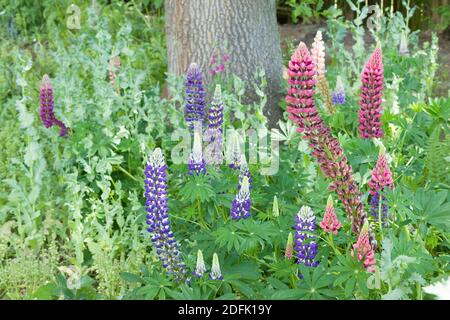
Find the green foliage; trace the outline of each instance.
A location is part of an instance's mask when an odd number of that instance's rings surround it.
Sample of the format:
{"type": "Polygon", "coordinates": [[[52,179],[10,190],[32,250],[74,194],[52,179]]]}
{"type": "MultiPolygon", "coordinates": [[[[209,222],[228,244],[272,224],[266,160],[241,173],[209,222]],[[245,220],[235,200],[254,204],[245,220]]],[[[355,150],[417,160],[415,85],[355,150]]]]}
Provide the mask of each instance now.
{"type": "MultiPolygon", "coordinates": [[[[1,30],[0,55],[0,140],[4,141],[0,162],[0,299],[424,299],[421,288],[449,274],[449,145],[448,141],[449,97],[433,97],[437,64],[437,40],[419,45],[417,32],[411,32],[407,26],[414,9],[382,18],[380,30],[367,32],[363,22],[369,12],[354,6],[355,20],[346,20],[339,8],[323,11],[322,2],[289,2],[297,18],[314,19],[323,14],[330,15],[325,32],[328,48],[327,76],[333,88],[338,74],[344,79],[347,101],[333,116],[320,112],[343,147],[361,191],[364,204],[368,209],[368,182],[381,147],[386,149],[394,179],[394,190],[385,190],[389,213],[388,226],[381,229],[372,223],[378,243],[375,274],[369,274],[350,252],[356,240],[340,200],[335,202],[336,214],[343,227],[336,236],[328,234],[318,227],[316,233],[318,268],[307,268],[285,257],[285,247],[289,232],[294,232],[295,215],[303,204],[311,206],[320,224],[325,211],[330,181],[324,178],[307,146],[291,121],[281,121],[271,137],[280,144],[278,173],[270,176],[260,174],[265,163],[252,163],[251,217],[243,222],[230,219],[231,201],[237,192],[238,172],[225,166],[208,166],[207,176],[188,176],[186,165],[177,163],[169,156],[181,141],[180,129],[185,127],[182,109],[184,103],[183,78],[166,74],[166,54],[161,1],[98,1],[99,9],[86,2],[79,4],[81,12],[80,30],[66,28],[68,2],[47,0],[39,2],[24,1],[2,2],[0,18],[9,28],[1,30]],[[145,229],[144,168],[149,152],[159,146],[168,160],[168,201],[171,223],[190,276],[195,267],[197,250],[203,250],[207,271],[202,278],[191,277],[187,283],[178,283],[165,273],[145,229]],[[376,141],[359,139],[357,132],[358,93],[360,72],[372,47],[366,41],[367,36],[382,42],[385,71],[384,111],[382,120],[385,137],[376,141]],[[56,114],[73,130],[68,138],[59,138],[57,130],[43,128],[38,113],[40,80],[45,73],[50,75],[54,88],[56,114]],[[121,62],[114,88],[108,80],[109,59],[120,54],[121,62]],[[208,278],[214,252],[218,254],[224,280],[215,281],[208,278]],[[397,50],[401,31],[408,34],[410,56],[401,56],[397,50]],[[354,39],[353,47],[345,47],[343,39],[348,35],[354,39]],[[170,98],[161,94],[165,85],[171,93],[170,98]],[[279,209],[274,211],[274,195],[279,209]]],[[[222,80],[226,129],[261,129],[267,122],[262,112],[267,102],[265,91],[267,81],[263,70],[256,70],[255,81],[250,89],[234,74],[222,80]],[[260,100],[248,104],[242,101],[246,90],[254,90],[260,100]]]]}

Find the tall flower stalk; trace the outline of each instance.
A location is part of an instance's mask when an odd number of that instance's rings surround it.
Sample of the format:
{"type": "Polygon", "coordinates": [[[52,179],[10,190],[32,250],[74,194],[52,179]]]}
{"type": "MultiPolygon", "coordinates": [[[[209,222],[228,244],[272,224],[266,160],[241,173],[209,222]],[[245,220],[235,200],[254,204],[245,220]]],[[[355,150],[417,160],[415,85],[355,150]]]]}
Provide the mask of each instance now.
{"type": "Polygon", "coordinates": [[[115,56],[109,60],[109,76],[110,84],[113,86],[115,86],[115,82],[117,75],[118,70],[120,69],[121,63],[120,56],[115,56]]]}
{"type": "Polygon", "coordinates": [[[176,241],[173,234],[168,214],[167,193],[167,187],[166,164],[160,148],[156,148],[150,156],[145,168],[145,189],[147,218],[146,222],[148,226],[147,230],[151,235],[151,239],[156,250],[157,254],[168,274],[174,275],[177,280],[181,280],[185,277],[186,271],[185,265],[182,259],[179,245],[176,241]]]}
{"type": "Polygon", "coordinates": [[[192,63],[187,70],[185,86],[186,94],[185,98],[186,102],[185,107],[185,120],[190,130],[193,131],[197,122],[202,127],[205,114],[204,115],[205,101],[205,95],[206,95],[203,84],[203,77],[202,73],[200,69],[196,63],[192,63]]]}
{"type": "Polygon", "coordinates": [[[383,72],[382,53],[381,48],[379,45],[370,57],[362,73],[361,78],[362,83],[359,104],[360,104],[359,117],[359,131],[360,137],[365,139],[372,138],[381,138],[384,134],[381,127],[382,98],[384,71],[383,72]]]}
{"type": "Polygon", "coordinates": [[[66,136],[68,133],[68,129],[63,122],[56,118],[54,111],[54,105],[53,88],[49,77],[46,73],[43,77],[40,87],[40,117],[42,122],[46,128],[50,128],[54,125],[58,126],[60,129],[59,135],[62,137],[66,136]]]}
{"type": "Polygon", "coordinates": [[[316,218],[311,208],[307,206],[302,206],[296,217],[295,231],[295,245],[296,257],[298,258],[297,263],[302,264],[309,267],[316,267],[319,263],[318,261],[314,261],[317,253],[318,246],[315,241],[315,237],[312,233],[316,230],[316,218]]]}
{"type": "Polygon", "coordinates": [[[338,140],[332,136],[330,128],[324,122],[321,118],[315,105],[313,97],[315,90],[315,83],[314,76],[316,73],[316,68],[312,58],[305,44],[301,42],[291,58],[289,65],[288,94],[286,98],[288,112],[291,120],[298,125],[297,131],[303,133],[303,138],[307,140],[309,146],[312,150],[312,154],[316,159],[324,175],[332,180],[329,189],[335,191],[342,202],[346,211],[347,215],[351,222],[353,231],[359,234],[360,230],[367,218],[367,216],[360,198],[360,192],[358,187],[352,176],[352,169],[345,156],[338,140]]]}
{"type": "Polygon", "coordinates": [[[325,64],[325,48],[323,40],[321,31],[317,31],[316,35],[313,42],[311,52],[312,58],[316,66],[316,74],[314,77],[318,86],[320,95],[326,107],[331,114],[335,113],[335,108],[332,102],[332,96],[331,96],[329,83],[325,75],[326,71],[325,64]]]}
{"type": "Polygon", "coordinates": [[[223,122],[224,108],[222,100],[221,85],[216,85],[216,86],[211,106],[208,111],[208,128],[206,131],[205,137],[209,144],[207,147],[206,158],[206,163],[217,164],[221,164],[223,161],[223,122]]]}

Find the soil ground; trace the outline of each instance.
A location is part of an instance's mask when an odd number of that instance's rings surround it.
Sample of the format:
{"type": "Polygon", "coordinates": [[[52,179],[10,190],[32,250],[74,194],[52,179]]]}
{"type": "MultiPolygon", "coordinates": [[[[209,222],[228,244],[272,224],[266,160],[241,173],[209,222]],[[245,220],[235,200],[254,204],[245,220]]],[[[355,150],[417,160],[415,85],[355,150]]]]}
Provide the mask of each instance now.
{"type": "MultiPolygon", "coordinates": [[[[434,91],[434,95],[447,97],[449,95],[450,87],[450,77],[449,73],[450,67],[450,35],[447,33],[441,33],[439,36],[439,52],[438,56],[439,68],[437,72],[437,85],[434,91]]],[[[313,42],[314,36],[319,28],[326,28],[326,24],[323,22],[313,24],[299,24],[295,25],[291,24],[279,24],[279,30],[282,49],[285,50],[289,42],[292,42],[296,44],[301,41],[309,44],[313,42]]],[[[431,31],[424,31],[420,33],[420,38],[421,42],[427,41],[431,40],[431,31]]],[[[351,36],[350,35],[345,38],[345,45],[350,49],[353,43],[351,36]]],[[[323,41],[327,42],[326,36],[323,41]]]]}

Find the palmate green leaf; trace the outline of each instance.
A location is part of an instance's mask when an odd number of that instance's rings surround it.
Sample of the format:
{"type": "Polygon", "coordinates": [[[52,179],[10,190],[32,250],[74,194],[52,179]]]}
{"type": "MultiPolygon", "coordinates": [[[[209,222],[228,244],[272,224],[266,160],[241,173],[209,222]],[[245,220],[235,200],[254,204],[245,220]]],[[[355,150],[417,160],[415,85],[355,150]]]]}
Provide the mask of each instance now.
{"type": "Polygon", "coordinates": [[[412,211],[412,213],[416,219],[422,220],[426,222],[444,230],[450,230],[450,203],[447,199],[447,191],[438,191],[438,192],[423,190],[425,189],[419,189],[414,196],[412,204],[415,210],[412,211]]]}
{"type": "Polygon", "coordinates": [[[215,192],[212,188],[206,176],[195,176],[191,177],[179,191],[183,199],[192,203],[200,199],[200,202],[204,202],[208,201],[215,196],[215,192]]]}

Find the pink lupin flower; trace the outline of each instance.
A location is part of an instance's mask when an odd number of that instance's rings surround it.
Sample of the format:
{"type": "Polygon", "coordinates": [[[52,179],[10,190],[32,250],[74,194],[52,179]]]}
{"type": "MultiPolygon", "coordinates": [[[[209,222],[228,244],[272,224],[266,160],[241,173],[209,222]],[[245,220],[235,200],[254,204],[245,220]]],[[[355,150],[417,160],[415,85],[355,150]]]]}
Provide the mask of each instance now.
{"type": "Polygon", "coordinates": [[[353,250],[350,252],[353,258],[356,251],[358,261],[363,261],[364,268],[369,272],[375,272],[375,255],[369,239],[369,233],[368,222],[366,222],[361,230],[356,243],[353,246],[353,250]]]}
{"type": "Polygon", "coordinates": [[[117,74],[116,74],[119,69],[120,69],[121,63],[120,56],[116,56],[112,58],[111,57],[109,64],[109,78],[111,85],[115,86],[115,81],[117,74]]]}
{"type": "Polygon", "coordinates": [[[373,171],[372,170],[372,175],[371,179],[368,183],[370,187],[370,194],[375,196],[378,192],[382,191],[387,187],[392,190],[394,186],[393,181],[392,174],[389,168],[386,157],[384,151],[380,150],[380,151],[376,165],[373,171]]]}
{"type": "Polygon", "coordinates": [[[359,133],[361,138],[381,138],[384,134],[381,127],[381,121],[380,121],[382,109],[382,103],[383,79],[384,77],[383,72],[382,53],[381,48],[379,45],[372,54],[367,63],[361,76],[362,82],[359,105],[360,103],[359,118],[359,133]]]}
{"type": "Polygon", "coordinates": [[[314,103],[316,66],[305,44],[302,41],[290,59],[288,73],[288,81],[289,87],[286,99],[289,118],[298,125],[297,131],[303,133],[303,138],[308,141],[308,145],[312,150],[312,154],[316,159],[324,175],[332,180],[329,189],[337,193],[344,206],[348,217],[352,224],[352,230],[358,234],[367,217],[361,201],[359,189],[352,176],[352,169],[348,162],[346,157],[338,140],[332,136],[330,128],[323,121],[314,103]]]}
{"type": "Polygon", "coordinates": [[[327,233],[333,232],[336,236],[338,232],[338,231],[342,226],[337,217],[335,213],[333,203],[332,196],[330,195],[327,202],[326,211],[323,218],[322,222],[320,223],[320,227],[327,233]]]}

